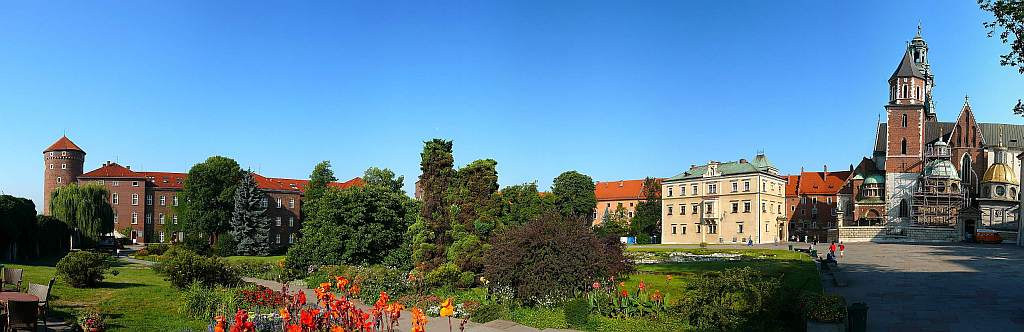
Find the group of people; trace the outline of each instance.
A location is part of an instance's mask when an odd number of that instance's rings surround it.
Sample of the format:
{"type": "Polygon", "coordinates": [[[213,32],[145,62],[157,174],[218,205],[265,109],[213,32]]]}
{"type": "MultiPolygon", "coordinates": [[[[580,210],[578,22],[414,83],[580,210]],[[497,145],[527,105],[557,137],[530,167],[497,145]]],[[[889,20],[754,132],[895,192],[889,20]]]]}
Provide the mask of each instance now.
{"type": "Polygon", "coordinates": [[[826,256],[826,261],[834,263],[837,263],[836,253],[837,249],[839,253],[839,258],[844,257],[845,251],[845,245],[840,242],[837,246],[836,242],[831,242],[829,247],[829,251],[826,256]]]}

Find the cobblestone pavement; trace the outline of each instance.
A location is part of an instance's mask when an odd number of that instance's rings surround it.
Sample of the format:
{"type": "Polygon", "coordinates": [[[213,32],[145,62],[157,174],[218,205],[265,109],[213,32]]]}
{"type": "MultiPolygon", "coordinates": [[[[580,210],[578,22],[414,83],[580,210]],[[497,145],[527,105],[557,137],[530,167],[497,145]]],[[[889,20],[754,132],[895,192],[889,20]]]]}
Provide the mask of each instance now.
{"type": "MultiPolygon", "coordinates": [[[[868,304],[868,331],[1024,331],[1024,248],[1008,244],[997,245],[965,244],[899,244],[847,243],[845,256],[840,261],[840,266],[849,283],[848,287],[835,287],[831,280],[822,279],[826,292],[842,294],[850,303],[861,302],[868,304]]],[[[820,253],[828,249],[826,244],[817,247],[820,253]]]]}

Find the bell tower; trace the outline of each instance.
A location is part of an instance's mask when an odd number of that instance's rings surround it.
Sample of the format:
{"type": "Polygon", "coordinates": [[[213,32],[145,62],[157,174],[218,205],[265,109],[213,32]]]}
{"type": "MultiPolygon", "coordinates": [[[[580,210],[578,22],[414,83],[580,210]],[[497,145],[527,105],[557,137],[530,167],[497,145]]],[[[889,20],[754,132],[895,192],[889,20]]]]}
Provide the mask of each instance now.
{"type": "Polygon", "coordinates": [[[50,215],[49,206],[50,196],[54,190],[65,185],[77,182],[77,178],[83,174],[84,163],[86,152],[65,136],[63,136],[43,151],[44,163],[44,168],[43,215],[50,215]]]}
{"type": "Polygon", "coordinates": [[[904,54],[896,69],[889,79],[889,101],[885,107],[887,116],[886,135],[886,157],[884,165],[886,173],[886,205],[890,222],[898,222],[906,225],[912,220],[908,208],[912,201],[913,190],[917,187],[923,167],[925,144],[924,139],[926,128],[929,124],[934,125],[935,119],[934,108],[929,106],[932,83],[931,71],[928,62],[928,45],[920,35],[920,26],[913,40],[907,44],[904,54]]]}

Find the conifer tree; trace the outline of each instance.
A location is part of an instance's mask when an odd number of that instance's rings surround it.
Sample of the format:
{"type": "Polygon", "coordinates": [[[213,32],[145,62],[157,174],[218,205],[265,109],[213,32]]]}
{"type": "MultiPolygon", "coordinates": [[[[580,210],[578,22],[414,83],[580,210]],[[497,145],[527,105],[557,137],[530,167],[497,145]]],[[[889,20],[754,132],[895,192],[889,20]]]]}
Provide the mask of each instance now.
{"type": "Polygon", "coordinates": [[[244,174],[236,190],[234,200],[234,208],[230,222],[231,226],[230,233],[237,243],[236,252],[241,255],[259,255],[264,256],[269,254],[269,237],[270,223],[269,219],[265,214],[267,208],[261,204],[265,194],[259,189],[251,171],[244,174]]]}

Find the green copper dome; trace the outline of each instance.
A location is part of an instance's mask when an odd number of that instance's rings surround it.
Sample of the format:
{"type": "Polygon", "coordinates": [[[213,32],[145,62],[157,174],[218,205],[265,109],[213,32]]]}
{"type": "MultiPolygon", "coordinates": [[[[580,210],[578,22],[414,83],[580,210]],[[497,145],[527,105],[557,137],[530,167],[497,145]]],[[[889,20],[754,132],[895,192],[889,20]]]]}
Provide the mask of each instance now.
{"type": "Polygon", "coordinates": [[[864,184],[884,184],[885,182],[885,177],[879,174],[873,174],[868,176],[867,176],[863,183],[864,184]]]}
{"type": "Polygon", "coordinates": [[[934,160],[925,165],[925,175],[928,176],[946,178],[957,180],[961,180],[960,179],[954,166],[950,161],[946,160],[934,160]]]}

